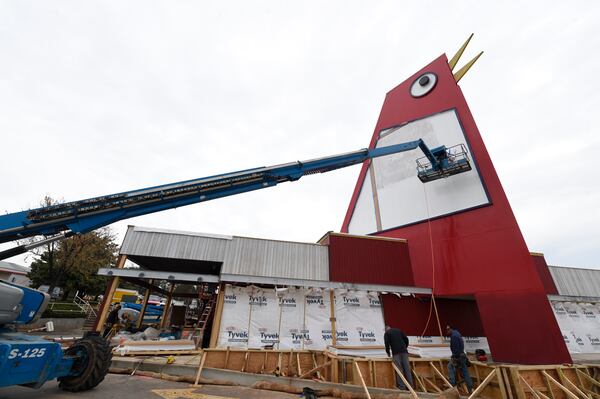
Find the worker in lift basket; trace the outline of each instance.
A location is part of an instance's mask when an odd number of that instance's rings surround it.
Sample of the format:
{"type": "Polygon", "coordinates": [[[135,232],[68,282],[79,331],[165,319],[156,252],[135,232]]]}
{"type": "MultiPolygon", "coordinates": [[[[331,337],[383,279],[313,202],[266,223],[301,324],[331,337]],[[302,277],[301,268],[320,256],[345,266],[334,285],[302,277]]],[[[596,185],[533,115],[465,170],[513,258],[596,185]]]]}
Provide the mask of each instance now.
{"type": "MultiPolygon", "coordinates": [[[[411,373],[407,350],[409,342],[408,337],[399,328],[392,328],[386,324],[384,337],[385,349],[388,356],[390,356],[390,349],[394,363],[401,372],[409,384],[413,386],[412,374],[411,373]]],[[[403,390],[407,390],[407,388],[399,375],[396,375],[396,383],[397,387],[403,390]]]]}
{"type": "Polygon", "coordinates": [[[450,348],[452,353],[451,358],[448,364],[449,381],[453,387],[457,385],[457,369],[459,369],[467,386],[470,395],[472,391],[473,385],[468,369],[468,359],[464,351],[464,341],[459,331],[447,324],[446,328],[446,332],[450,337],[450,348]]]}

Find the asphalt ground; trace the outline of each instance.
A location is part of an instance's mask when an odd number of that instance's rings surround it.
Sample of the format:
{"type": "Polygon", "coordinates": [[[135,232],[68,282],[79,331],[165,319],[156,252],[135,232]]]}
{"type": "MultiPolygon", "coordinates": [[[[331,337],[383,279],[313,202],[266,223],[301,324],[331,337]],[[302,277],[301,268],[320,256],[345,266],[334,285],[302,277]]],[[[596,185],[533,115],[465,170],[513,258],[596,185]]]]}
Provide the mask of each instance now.
{"type": "Polygon", "coordinates": [[[65,392],[58,388],[58,383],[54,381],[48,382],[38,390],[18,386],[14,387],[0,388],[0,399],[140,399],[144,398],[153,399],[175,399],[179,397],[191,399],[231,399],[235,398],[262,399],[279,399],[298,398],[299,395],[253,389],[244,387],[238,387],[207,385],[195,388],[190,383],[173,382],[147,377],[109,374],[102,383],[92,390],[76,393],[65,392]]]}

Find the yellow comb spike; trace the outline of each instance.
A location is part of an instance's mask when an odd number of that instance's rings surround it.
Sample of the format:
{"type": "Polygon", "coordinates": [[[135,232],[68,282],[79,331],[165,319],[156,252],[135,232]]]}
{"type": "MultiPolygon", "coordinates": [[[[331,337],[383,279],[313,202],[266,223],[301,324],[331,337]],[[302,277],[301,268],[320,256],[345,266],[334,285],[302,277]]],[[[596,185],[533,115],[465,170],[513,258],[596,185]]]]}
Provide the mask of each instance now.
{"type": "Polygon", "coordinates": [[[483,53],[483,51],[480,52],[480,53],[465,65],[458,71],[454,74],[454,77],[457,83],[460,81],[460,80],[468,71],[483,53]]]}
{"type": "Polygon", "coordinates": [[[470,41],[474,35],[473,32],[461,47],[448,63],[449,67],[453,71],[456,65],[464,52],[470,41]]]}

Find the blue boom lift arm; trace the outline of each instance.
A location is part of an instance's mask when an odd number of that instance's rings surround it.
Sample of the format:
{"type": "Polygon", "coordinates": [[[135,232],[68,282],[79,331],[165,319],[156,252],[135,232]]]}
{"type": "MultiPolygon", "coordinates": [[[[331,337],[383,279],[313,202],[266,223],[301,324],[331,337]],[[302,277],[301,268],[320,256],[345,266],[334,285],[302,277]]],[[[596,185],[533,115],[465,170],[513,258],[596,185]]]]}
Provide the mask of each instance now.
{"type": "Polygon", "coordinates": [[[430,150],[422,139],[410,142],[372,149],[364,149],[348,153],[268,167],[262,167],[131,191],[87,199],[23,211],[0,216],[0,243],[38,235],[52,236],[43,240],[19,246],[0,252],[0,260],[23,253],[35,246],[76,234],[85,233],[124,219],[161,211],[274,186],[280,183],[297,180],[306,175],[326,172],[361,163],[368,159],[412,150],[420,148],[425,155],[425,163],[417,161],[418,176],[422,182],[426,182],[470,170],[470,163],[462,144],[462,156],[457,152],[453,153],[444,146],[430,150]]]}

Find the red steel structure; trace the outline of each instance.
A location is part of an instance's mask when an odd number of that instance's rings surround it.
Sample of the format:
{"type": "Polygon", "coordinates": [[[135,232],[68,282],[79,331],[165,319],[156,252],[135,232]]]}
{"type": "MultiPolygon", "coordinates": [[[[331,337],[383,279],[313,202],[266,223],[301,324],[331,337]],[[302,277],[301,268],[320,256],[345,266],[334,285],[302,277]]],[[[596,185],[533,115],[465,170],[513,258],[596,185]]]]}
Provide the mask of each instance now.
{"type": "MultiPolygon", "coordinates": [[[[480,177],[489,202],[478,206],[392,228],[379,228],[368,235],[407,239],[411,271],[405,271],[406,266],[381,268],[374,277],[360,277],[358,271],[353,272],[354,282],[406,283],[412,278],[416,286],[431,287],[436,297],[467,297],[476,299],[477,310],[464,305],[464,313],[481,319],[468,325],[466,332],[483,333],[487,338],[495,360],[525,364],[551,364],[570,363],[571,359],[546,296],[548,281],[542,279],[527,247],[495,169],[464,97],[444,54],[389,92],[386,97],[370,143],[370,149],[375,147],[382,131],[449,110],[454,110],[466,139],[472,161],[480,177]],[[411,95],[411,89],[425,73],[436,77],[435,87],[425,95],[418,97],[411,95]]],[[[426,311],[429,307],[416,304],[401,304],[402,299],[384,295],[385,315],[387,323],[405,325],[410,315],[420,308],[426,311]]],[[[360,193],[366,180],[371,162],[367,161],[363,165],[342,226],[342,232],[348,232],[360,193]]],[[[445,322],[458,324],[461,305],[445,305],[440,301],[440,318],[445,322]]],[[[333,249],[331,266],[332,279],[344,278],[336,268],[336,243],[334,239],[330,244],[333,249]]]]}

